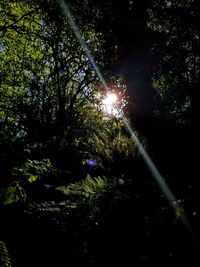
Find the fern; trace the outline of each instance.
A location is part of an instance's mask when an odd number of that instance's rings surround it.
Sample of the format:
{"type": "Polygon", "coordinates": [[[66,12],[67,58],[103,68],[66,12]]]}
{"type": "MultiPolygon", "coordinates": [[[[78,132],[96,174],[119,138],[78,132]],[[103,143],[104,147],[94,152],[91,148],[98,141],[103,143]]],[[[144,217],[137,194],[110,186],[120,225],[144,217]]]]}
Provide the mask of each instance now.
{"type": "Polygon", "coordinates": [[[73,183],[67,186],[63,186],[57,187],[58,188],[56,189],[61,191],[65,194],[69,196],[73,195],[77,195],[86,196],[86,197],[90,195],[101,193],[107,189],[109,184],[106,178],[102,177],[93,178],[89,175],[87,175],[87,177],[83,180],[76,183],[73,183]]]}
{"type": "Polygon", "coordinates": [[[101,220],[102,214],[109,214],[111,209],[117,205],[127,197],[121,190],[121,186],[125,183],[122,179],[108,179],[104,177],[98,177],[94,178],[88,175],[85,179],[75,183],[72,183],[67,186],[60,186],[55,189],[63,193],[63,197],[62,201],[54,202],[55,201],[41,202],[35,202],[29,203],[26,208],[25,213],[33,218],[33,219],[41,223],[39,224],[45,225],[45,230],[50,229],[58,231],[68,231],[70,228],[75,230],[74,225],[79,228],[84,227],[88,229],[95,223],[99,220],[101,220]]]}
{"type": "Polygon", "coordinates": [[[11,264],[11,259],[7,250],[7,248],[4,242],[2,241],[0,241],[0,267],[9,267],[13,266],[11,264]]]}
{"type": "Polygon", "coordinates": [[[71,184],[67,186],[61,186],[56,189],[59,190],[64,193],[67,197],[69,201],[77,203],[79,205],[88,207],[91,213],[91,215],[94,215],[94,213],[99,212],[99,201],[100,197],[110,190],[111,186],[110,182],[104,177],[99,177],[93,178],[89,175],[87,175],[87,177],[83,180],[76,183],[71,184]]]}

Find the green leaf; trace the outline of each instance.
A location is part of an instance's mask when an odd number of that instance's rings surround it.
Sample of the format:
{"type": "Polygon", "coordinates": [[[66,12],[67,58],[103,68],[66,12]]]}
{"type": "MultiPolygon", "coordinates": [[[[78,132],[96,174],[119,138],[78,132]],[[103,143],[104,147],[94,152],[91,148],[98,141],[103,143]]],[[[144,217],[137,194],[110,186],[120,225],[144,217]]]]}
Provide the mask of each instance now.
{"type": "Polygon", "coordinates": [[[2,204],[7,205],[11,204],[20,200],[20,196],[21,197],[16,187],[8,186],[10,187],[7,187],[0,189],[0,199],[2,203],[2,204]]]}
{"type": "Polygon", "coordinates": [[[31,183],[37,180],[38,179],[38,175],[30,175],[30,177],[28,179],[29,182],[31,183]]]}

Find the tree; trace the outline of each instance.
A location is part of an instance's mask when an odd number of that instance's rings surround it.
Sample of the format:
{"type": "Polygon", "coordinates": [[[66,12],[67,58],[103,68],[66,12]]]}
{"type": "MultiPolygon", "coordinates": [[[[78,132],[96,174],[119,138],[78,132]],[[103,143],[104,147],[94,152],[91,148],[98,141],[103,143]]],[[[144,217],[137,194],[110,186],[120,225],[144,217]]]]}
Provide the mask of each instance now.
{"type": "MultiPolygon", "coordinates": [[[[22,143],[22,157],[50,158],[54,163],[62,168],[68,168],[75,171],[85,157],[91,156],[104,157],[104,162],[106,155],[102,149],[105,145],[109,151],[113,150],[110,140],[117,140],[119,126],[122,127],[121,123],[116,124],[112,118],[104,119],[107,115],[102,112],[101,103],[105,91],[96,76],[89,59],[85,55],[84,50],[80,45],[58,3],[54,1],[41,1],[32,5],[32,1],[6,1],[2,1],[2,19],[0,27],[2,31],[1,56],[1,100],[1,111],[2,135],[9,141],[22,143]],[[101,146],[95,145],[99,142],[101,146]]],[[[103,48],[104,40],[101,31],[97,32],[95,27],[100,15],[97,14],[90,23],[85,24],[85,18],[81,16],[77,19],[84,39],[99,65],[103,68],[106,55],[103,48]]],[[[71,3],[70,8],[76,14],[81,11],[86,12],[85,5],[90,2],[86,1],[80,5],[71,3]]],[[[129,142],[123,132],[121,138],[126,146],[129,142]]],[[[122,81],[116,77],[115,83],[118,88],[122,81]]]]}
{"type": "Polygon", "coordinates": [[[152,89],[150,76],[151,74],[151,67],[150,63],[149,50],[153,42],[154,35],[151,30],[147,26],[148,19],[147,12],[151,5],[152,0],[136,1],[115,1],[103,0],[98,2],[103,13],[99,27],[104,29],[105,33],[105,48],[108,54],[109,60],[109,64],[108,68],[123,77],[126,85],[129,98],[129,103],[128,108],[132,118],[143,116],[146,117],[151,117],[153,110],[153,103],[154,93],[152,89]]]}
{"type": "Polygon", "coordinates": [[[149,27],[160,35],[160,39],[155,42],[151,50],[154,60],[154,71],[152,77],[153,85],[160,98],[157,102],[157,112],[159,112],[166,117],[170,117],[181,123],[195,123],[199,121],[199,110],[198,106],[199,92],[199,27],[199,15],[198,1],[154,1],[153,6],[149,11],[149,27]]]}

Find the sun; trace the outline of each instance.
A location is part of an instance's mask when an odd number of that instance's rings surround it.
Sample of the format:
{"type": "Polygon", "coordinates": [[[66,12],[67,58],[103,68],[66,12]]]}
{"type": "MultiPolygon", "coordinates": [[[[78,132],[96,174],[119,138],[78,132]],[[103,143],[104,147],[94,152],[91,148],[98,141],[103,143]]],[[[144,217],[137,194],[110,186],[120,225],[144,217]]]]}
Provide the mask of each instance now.
{"type": "Polygon", "coordinates": [[[117,108],[116,109],[116,104],[118,100],[118,99],[117,95],[113,93],[109,93],[102,102],[103,106],[104,113],[105,111],[107,114],[116,116],[119,112],[117,108]]]}
{"type": "Polygon", "coordinates": [[[116,94],[112,93],[108,94],[106,98],[102,101],[104,105],[108,106],[112,106],[116,103],[118,98],[117,98],[116,94]]]}

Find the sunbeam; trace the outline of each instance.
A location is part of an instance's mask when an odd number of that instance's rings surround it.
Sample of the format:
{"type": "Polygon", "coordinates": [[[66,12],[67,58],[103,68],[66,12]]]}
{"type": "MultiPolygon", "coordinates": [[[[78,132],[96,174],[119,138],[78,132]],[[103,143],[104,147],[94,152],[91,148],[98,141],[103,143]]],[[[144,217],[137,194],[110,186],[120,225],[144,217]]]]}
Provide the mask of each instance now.
{"type": "MultiPolygon", "coordinates": [[[[162,176],[153,162],[149,156],[140,142],[134,131],[130,125],[126,117],[122,113],[122,117],[126,130],[130,136],[133,142],[136,146],[149,170],[156,181],[158,185],[168,201],[173,208],[175,212],[177,212],[181,209],[182,211],[180,216],[181,220],[193,238],[195,242],[199,245],[199,241],[197,237],[195,235],[187,219],[182,207],[181,207],[176,198],[164,180],[162,176]]],[[[64,15],[67,19],[71,28],[72,28],[76,37],[83,49],[86,55],[86,56],[90,61],[99,79],[106,90],[108,91],[108,88],[104,79],[88,48],[84,39],[81,34],[79,29],[75,22],[75,21],[65,1],[61,0],[57,0],[64,15]]]]}
{"type": "Polygon", "coordinates": [[[105,89],[108,90],[108,88],[104,79],[102,75],[89,50],[84,39],[81,34],[79,29],[67,5],[64,0],[57,0],[62,10],[64,15],[68,20],[69,24],[81,46],[87,57],[90,61],[99,79],[102,83],[105,89]]]}
{"type": "Polygon", "coordinates": [[[191,235],[194,240],[196,244],[200,245],[199,241],[191,227],[189,222],[182,207],[164,180],[162,176],[150,157],[147,153],[136,135],[128,122],[127,118],[123,115],[123,120],[125,127],[127,131],[130,135],[133,142],[136,146],[142,157],[145,163],[150,171],[152,175],[155,179],[161,190],[170,204],[174,209],[177,214],[181,211],[181,215],[180,216],[181,220],[191,235]]]}

